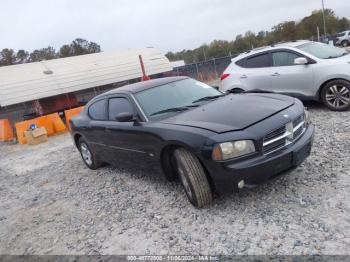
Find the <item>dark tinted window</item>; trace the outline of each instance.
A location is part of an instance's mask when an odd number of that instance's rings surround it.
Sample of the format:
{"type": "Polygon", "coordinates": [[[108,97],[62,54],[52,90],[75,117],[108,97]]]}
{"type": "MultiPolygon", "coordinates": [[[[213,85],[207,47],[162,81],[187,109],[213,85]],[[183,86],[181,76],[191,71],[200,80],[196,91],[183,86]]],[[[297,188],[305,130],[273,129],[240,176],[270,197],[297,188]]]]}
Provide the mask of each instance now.
{"type": "Polygon", "coordinates": [[[106,118],[106,114],[105,116],[106,110],[106,104],[105,100],[100,100],[90,105],[89,110],[89,114],[92,119],[97,120],[105,120],[106,118]]]}
{"type": "Polygon", "coordinates": [[[272,54],[273,66],[285,66],[294,65],[294,60],[299,57],[301,57],[301,55],[297,55],[296,53],[287,52],[285,51],[281,51],[279,52],[275,52],[272,54]]]}
{"type": "Polygon", "coordinates": [[[251,57],[246,59],[246,62],[245,67],[249,68],[253,68],[268,67],[270,66],[269,58],[269,54],[267,53],[265,54],[259,55],[251,57]]]}
{"type": "Polygon", "coordinates": [[[244,67],[245,65],[245,59],[242,59],[238,61],[237,60],[236,65],[237,65],[241,67],[244,67]]]}
{"type": "Polygon", "coordinates": [[[116,121],[116,116],[120,113],[127,112],[134,113],[133,107],[132,106],[129,101],[125,98],[111,98],[113,99],[109,99],[109,120],[114,121],[116,121]]]}

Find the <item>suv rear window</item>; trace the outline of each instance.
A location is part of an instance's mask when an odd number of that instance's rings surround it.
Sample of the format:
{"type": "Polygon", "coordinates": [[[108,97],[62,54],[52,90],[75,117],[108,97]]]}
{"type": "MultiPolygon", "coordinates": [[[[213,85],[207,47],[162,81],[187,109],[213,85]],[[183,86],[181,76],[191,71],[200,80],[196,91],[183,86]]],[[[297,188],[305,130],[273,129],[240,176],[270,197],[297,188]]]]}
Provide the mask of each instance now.
{"type": "Polygon", "coordinates": [[[240,59],[242,60],[238,60],[236,63],[236,65],[240,66],[241,67],[245,67],[245,59],[240,59]]]}
{"type": "Polygon", "coordinates": [[[267,53],[263,54],[262,54],[251,57],[246,58],[246,61],[244,67],[249,68],[254,68],[269,67],[270,65],[269,54],[267,53]]]}

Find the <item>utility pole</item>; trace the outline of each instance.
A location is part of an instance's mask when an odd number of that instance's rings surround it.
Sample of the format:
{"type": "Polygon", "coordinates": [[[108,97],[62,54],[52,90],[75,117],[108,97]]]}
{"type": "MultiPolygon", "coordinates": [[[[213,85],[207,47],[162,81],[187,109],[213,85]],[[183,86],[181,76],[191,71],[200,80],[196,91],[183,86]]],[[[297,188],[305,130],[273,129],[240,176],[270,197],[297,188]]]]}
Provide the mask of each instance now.
{"type": "Polygon", "coordinates": [[[205,61],[207,61],[205,50],[205,46],[203,46],[204,62],[205,61]]]}
{"type": "Polygon", "coordinates": [[[322,0],[322,9],[323,19],[324,33],[325,39],[327,35],[326,26],[325,13],[324,6],[324,0],[322,0]]]}

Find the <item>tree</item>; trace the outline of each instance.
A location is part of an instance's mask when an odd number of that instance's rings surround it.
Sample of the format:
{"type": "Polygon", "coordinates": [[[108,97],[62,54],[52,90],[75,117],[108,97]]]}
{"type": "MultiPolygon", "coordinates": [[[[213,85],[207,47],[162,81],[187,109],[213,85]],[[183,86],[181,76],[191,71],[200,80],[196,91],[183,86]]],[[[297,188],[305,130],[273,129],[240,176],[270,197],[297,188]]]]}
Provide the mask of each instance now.
{"type": "Polygon", "coordinates": [[[90,42],[84,39],[78,38],[77,37],[70,45],[66,44],[61,47],[58,56],[61,57],[65,57],[81,55],[95,53],[101,52],[101,48],[98,44],[94,42],[90,42]]]}
{"type": "Polygon", "coordinates": [[[12,49],[4,48],[0,53],[0,65],[3,66],[11,65],[15,64],[16,60],[16,56],[14,50],[12,49]]]}
{"type": "Polygon", "coordinates": [[[70,45],[66,45],[68,44],[64,45],[61,47],[58,55],[60,56],[58,57],[64,58],[62,57],[67,57],[72,56],[71,52],[71,48],[70,45]]]}
{"type": "Polygon", "coordinates": [[[275,41],[279,42],[284,41],[288,41],[297,40],[299,37],[298,33],[298,29],[295,21],[286,21],[288,22],[284,22],[277,25],[272,28],[272,33],[275,41]]]}
{"type": "Polygon", "coordinates": [[[61,47],[57,53],[53,47],[49,46],[45,48],[37,49],[30,53],[22,49],[18,50],[17,53],[14,50],[6,48],[0,52],[0,66],[3,66],[15,64],[19,64],[31,62],[37,62],[45,60],[49,60],[54,59],[60,57],[67,57],[86,54],[96,53],[101,52],[101,46],[94,42],[90,42],[84,39],[78,38],[68,44],[66,44],[61,47]]]}
{"type": "Polygon", "coordinates": [[[96,44],[98,43],[93,42],[89,42],[87,50],[89,52],[87,52],[88,54],[97,53],[101,52],[101,48],[100,45],[96,44]]]}
{"type": "Polygon", "coordinates": [[[26,51],[22,49],[21,49],[17,51],[16,58],[16,64],[22,64],[27,62],[28,61],[29,53],[26,51]]]}
{"type": "Polygon", "coordinates": [[[35,50],[30,54],[29,59],[30,62],[37,62],[45,60],[50,60],[58,57],[57,56],[57,55],[54,48],[50,46],[49,47],[40,49],[39,50],[35,50]]]}

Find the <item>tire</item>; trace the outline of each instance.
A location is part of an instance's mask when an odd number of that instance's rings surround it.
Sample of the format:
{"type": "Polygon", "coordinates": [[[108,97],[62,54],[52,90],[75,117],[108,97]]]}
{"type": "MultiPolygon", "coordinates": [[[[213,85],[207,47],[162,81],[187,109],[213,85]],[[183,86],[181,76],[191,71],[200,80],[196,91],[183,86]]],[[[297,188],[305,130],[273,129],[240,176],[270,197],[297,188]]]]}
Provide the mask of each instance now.
{"type": "Polygon", "coordinates": [[[333,80],[326,84],[323,88],[321,92],[321,99],[324,105],[328,107],[330,109],[334,111],[344,111],[349,109],[350,105],[350,84],[348,81],[342,80],[333,80]]]}
{"type": "Polygon", "coordinates": [[[345,47],[349,46],[349,41],[347,40],[343,40],[341,43],[342,48],[343,47],[345,47]]]}
{"type": "Polygon", "coordinates": [[[205,171],[196,156],[195,156],[188,151],[182,148],[174,150],[174,154],[176,165],[176,169],[179,177],[184,187],[187,196],[191,204],[192,204],[196,207],[201,208],[207,206],[211,204],[213,200],[213,195],[208,179],[207,179],[205,171]]]}
{"type": "Polygon", "coordinates": [[[87,142],[82,138],[80,138],[78,143],[79,147],[78,149],[79,149],[83,161],[88,168],[94,170],[98,169],[101,165],[93,151],[91,149],[87,142]]]}

